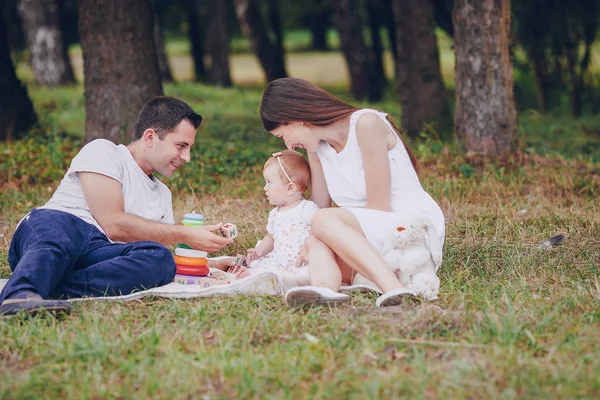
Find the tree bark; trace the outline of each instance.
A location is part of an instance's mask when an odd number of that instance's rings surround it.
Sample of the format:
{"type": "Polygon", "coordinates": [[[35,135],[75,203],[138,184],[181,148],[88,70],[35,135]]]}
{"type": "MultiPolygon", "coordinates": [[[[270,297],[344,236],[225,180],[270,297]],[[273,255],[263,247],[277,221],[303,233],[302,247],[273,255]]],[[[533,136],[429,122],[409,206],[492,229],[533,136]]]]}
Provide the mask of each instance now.
{"type": "Polygon", "coordinates": [[[20,138],[37,122],[37,117],[32,104],[28,96],[26,87],[20,81],[16,75],[11,56],[7,33],[7,29],[1,8],[0,8],[0,141],[10,140],[20,138]]]}
{"type": "MultiPolygon", "coordinates": [[[[259,61],[265,73],[267,81],[270,81],[287,76],[285,65],[285,54],[283,50],[283,46],[279,46],[276,39],[275,43],[271,41],[268,31],[263,20],[257,0],[235,0],[236,14],[240,23],[243,32],[249,38],[252,49],[259,61]]],[[[277,31],[274,35],[277,36],[277,31]]]]}
{"type": "Polygon", "coordinates": [[[188,18],[189,27],[188,36],[191,46],[191,53],[194,64],[194,73],[195,81],[200,82],[205,82],[207,79],[207,73],[205,63],[205,55],[204,42],[205,38],[203,26],[203,19],[204,15],[203,5],[197,0],[191,0],[189,3],[188,18]]]}
{"type": "Polygon", "coordinates": [[[351,83],[351,91],[354,97],[360,100],[365,99],[372,101],[379,101],[383,97],[382,76],[374,74],[374,56],[372,51],[365,43],[363,36],[363,24],[360,18],[358,7],[359,5],[357,0],[335,0],[336,15],[334,19],[340,36],[341,46],[349,71],[351,83]]]}
{"type": "Polygon", "coordinates": [[[230,87],[232,84],[230,73],[229,55],[230,51],[228,33],[226,29],[227,17],[226,3],[222,0],[210,0],[209,8],[211,17],[208,23],[206,35],[206,50],[210,60],[210,64],[208,70],[209,81],[217,86],[230,87]]]}
{"type": "Polygon", "coordinates": [[[398,60],[398,53],[397,34],[396,30],[397,30],[395,18],[393,9],[392,0],[383,0],[383,4],[384,22],[388,37],[389,42],[390,50],[392,54],[394,62],[394,74],[396,74],[396,67],[398,60]]]}
{"type": "Polygon", "coordinates": [[[454,0],[433,0],[434,18],[436,25],[446,32],[449,36],[454,37],[454,30],[452,16],[452,7],[454,0]]]}
{"type": "Polygon", "coordinates": [[[164,37],[163,33],[155,7],[153,7],[154,13],[154,19],[153,32],[156,48],[159,68],[159,72],[162,82],[173,82],[173,78],[170,67],[164,41],[164,37]]]}
{"type": "Polygon", "coordinates": [[[381,80],[379,84],[383,86],[386,82],[384,65],[383,62],[383,56],[384,50],[380,32],[382,24],[383,9],[380,0],[371,0],[366,3],[367,7],[368,23],[371,39],[371,46],[373,53],[373,70],[374,76],[379,76],[381,80]]]}
{"type": "Polygon", "coordinates": [[[98,138],[105,138],[116,143],[121,143],[130,138],[132,129],[140,109],[151,97],[163,95],[153,34],[153,12],[150,0],[129,0],[125,2],[116,2],[112,0],[78,0],[79,28],[83,54],[86,109],[86,129],[85,142],[98,138]]]}
{"type": "Polygon", "coordinates": [[[433,123],[435,128],[442,130],[451,127],[451,116],[440,69],[439,55],[435,30],[435,25],[432,5],[430,0],[394,0],[394,12],[397,25],[398,49],[397,77],[399,98],[402,108],[403,124],[408,135],[416,138],[426,124],[433,123]]]}
{"type": "Polygon", "coordinates": [[[31,54],[31,65],[38,83],[47,86],[56,86],[75,83],[75,79],[69,58],[66,45],[59,24],[59,4],[57,0],[19,0],[18,7],[26,37],[29,50],[31,54]]]}
{"type": "Polygon", "coordinates": [[[469,153],[481,154],[492,157],[500,157],[511,151],[516,144],[517,134],[517,118],[513,90],[512,64],[509,53],[510,17],[510,0],[456,0],[453,16],[456,59],[456,92],[455,131],[469,153]]]}
{"type": "Polygon", "coordinates": [[[329,13],[325,10],[316,10],[307,16],[307,22],[309,29],[311,33],[311,49],[318,51],[324,51],[328,50],[327,39],[327,31],[329,19],[329,13]]]}

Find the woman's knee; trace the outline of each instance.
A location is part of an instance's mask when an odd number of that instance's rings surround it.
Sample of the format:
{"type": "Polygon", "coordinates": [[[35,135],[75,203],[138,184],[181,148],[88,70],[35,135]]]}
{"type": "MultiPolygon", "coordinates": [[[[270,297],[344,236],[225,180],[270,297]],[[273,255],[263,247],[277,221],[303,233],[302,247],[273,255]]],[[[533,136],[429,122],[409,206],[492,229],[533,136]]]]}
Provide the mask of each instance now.
{"type": "Polygon", "coordinates": [[[305,244],[305,248],[308,253],[309,253],[319,247],[324,246],[324,242],[323,244],[318,238],[316,238],[313,234],[306,239],[305,244]]]}
{"type": "Polygon", "coordinates": [[[328,208],[326,209],[322,209],[317,211],[313,216],[310,223],[312,232],[317,238],[321,238],[330,231],[332,222],[334,222],[337,217],[333,209],[328,208]]]}

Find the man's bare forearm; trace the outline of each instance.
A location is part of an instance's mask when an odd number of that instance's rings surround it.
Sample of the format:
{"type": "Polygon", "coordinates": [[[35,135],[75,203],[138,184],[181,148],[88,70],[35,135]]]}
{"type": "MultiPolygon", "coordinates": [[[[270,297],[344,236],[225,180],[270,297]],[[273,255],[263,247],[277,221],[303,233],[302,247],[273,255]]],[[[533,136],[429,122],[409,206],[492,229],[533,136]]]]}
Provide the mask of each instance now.
{"type": "Polygon", "coordinates": [[[170,245],[183,242],[185,243],[189,233],[189,228],[184,226],[168,224],[145,219],[132,214],[122,213],[120,215],[113,217],[104,229],[108,237],[112,240],[124,242],[147,241],[154,241],[166,245],[170,245]]]}

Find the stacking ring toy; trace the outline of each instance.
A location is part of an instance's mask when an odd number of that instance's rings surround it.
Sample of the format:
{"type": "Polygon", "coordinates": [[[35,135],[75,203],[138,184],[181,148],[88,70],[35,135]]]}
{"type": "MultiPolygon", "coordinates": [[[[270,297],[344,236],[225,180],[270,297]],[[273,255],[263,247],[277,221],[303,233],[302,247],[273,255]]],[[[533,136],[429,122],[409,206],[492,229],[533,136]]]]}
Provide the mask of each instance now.
{"type": "Polygon", "coordinates": [[[175,250],[175,254],[178,256],[194,258],[206,258],[208,254],[207,252],[203,251],[184,248],[177,247],[175,250]]]}
{"type": "Polygon", "coordinates": [[[202,220],[196,220],[184,219],[182,222],[183,225],[188,226],[200,226],[204,225],[204,221],[202,220]]]}
{"type": "Polygon", "coordinates": [[[208,260],[205,258],[196,258],[174,255],[175,264],[179,266],[200,267],[204,267],[208,265],[208,260]]]}
{"type": "Polygon", "coordinates": [[[204,220],[204,218],[203,214],[195,213],[187,213],[184,215],[184,219],[191,220],[204,220]]]}
{"type": "Polygon", "coordinates": [[[188,245],[183,243],[179,243],[177,246],[177,248],[192,249],[192,247],[188,245]]]}
{"type": "Polygon", "coordinates": [[[205,276],[209,275],[210,271],[208,267],[207,266],[197,267],[193,267],[177,265],[176,268],[176,274],[194,276],[205,276]]]}

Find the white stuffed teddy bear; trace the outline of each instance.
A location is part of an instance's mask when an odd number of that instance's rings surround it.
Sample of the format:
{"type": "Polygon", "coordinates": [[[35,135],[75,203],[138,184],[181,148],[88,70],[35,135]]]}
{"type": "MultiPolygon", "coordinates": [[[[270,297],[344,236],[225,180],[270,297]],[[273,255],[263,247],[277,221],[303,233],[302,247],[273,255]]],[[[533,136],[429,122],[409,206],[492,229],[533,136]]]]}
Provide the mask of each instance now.
{"type": "MultiPolygon", "coordinates": [[[[384,259],[388,265],[394,272],[401,282],[405,286],[414,294],[428,300],[435,300],[439,291],[440,283],[436,273],[441,264],[442,254],[442,246],[437,231],[427,216],[417,214],[409,216],[402,216],[397,222],[396,228],[392,231],[392,249],[385,253],[384,259]]],[[[381,292],[377,286],[362,275],[356,274],[352,284],[357,287],[381,292]]]]}
{"type": "Polygon", "coordinates": [[[384,255],[384,259],[388,265],[395,273],[403,285],[416,295],[428,300],[436,300],[440,285],[440,280],[435,273],[441,264],[442,254],[442,246],[437,231],[429,219],[423,216],[405,217],[393,233],[393,249],[384,255]]]}

